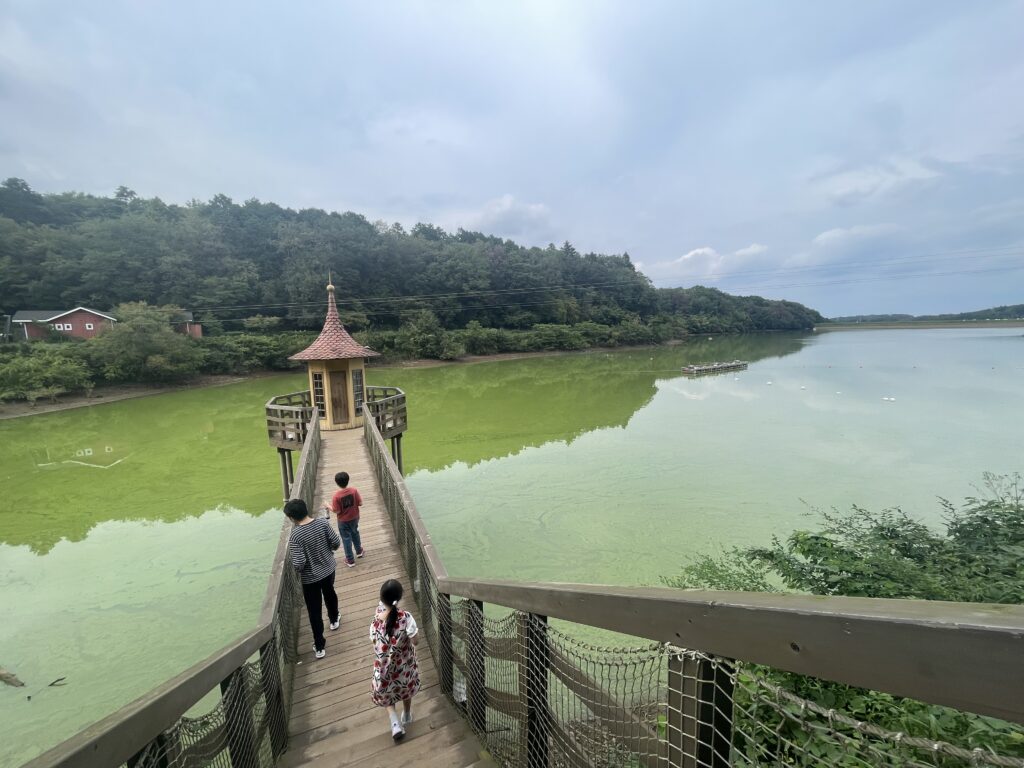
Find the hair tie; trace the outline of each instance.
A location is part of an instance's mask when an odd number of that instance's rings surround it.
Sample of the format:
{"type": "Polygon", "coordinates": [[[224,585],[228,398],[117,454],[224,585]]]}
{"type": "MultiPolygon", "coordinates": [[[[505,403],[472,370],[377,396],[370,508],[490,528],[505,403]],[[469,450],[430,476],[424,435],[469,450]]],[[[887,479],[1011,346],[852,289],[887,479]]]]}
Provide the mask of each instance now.
{"type": "Polygon", "coordinates": [[[392,602],[392,607],[393,607],[397,606],[398,600],[396,600],[392,602]]]}

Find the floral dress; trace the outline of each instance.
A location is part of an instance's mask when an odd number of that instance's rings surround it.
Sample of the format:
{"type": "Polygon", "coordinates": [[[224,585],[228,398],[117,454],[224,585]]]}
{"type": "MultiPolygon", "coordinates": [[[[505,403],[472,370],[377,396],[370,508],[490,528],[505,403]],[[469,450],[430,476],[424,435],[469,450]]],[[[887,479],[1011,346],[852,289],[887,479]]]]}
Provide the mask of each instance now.
{"type": "Polygon", "coordinates": [[[380,603],[370,629],[370,639],[374,646],[375,655],[371,695],[373,702],[379,706],[392,706],[401,701],[409,699],[418,692],[420,685],[417,657],[411,640],[419,631],[413,616],[409,612],[399,609],[397,625],[391,638],[385,633],[388,608],[380,603]]]}

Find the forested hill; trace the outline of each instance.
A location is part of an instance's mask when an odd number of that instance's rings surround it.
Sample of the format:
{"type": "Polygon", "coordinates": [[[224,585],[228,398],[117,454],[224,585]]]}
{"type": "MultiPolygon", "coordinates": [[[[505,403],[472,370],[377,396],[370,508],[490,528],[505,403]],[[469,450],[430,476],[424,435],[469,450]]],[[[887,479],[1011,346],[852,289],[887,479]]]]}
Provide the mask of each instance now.
{"type": "Polygon", "coordinates": [[[970,312],[927,315],[896,314],[892,315],[860,315],[830,318],[830,322],[843,323],[902,322],[953,322],[987,320],[1024,320],[1024,304],[999,306],[970,312]]]}
{"type": "Polygon", "coordinates": [[[182,206],[141,198],[122,186],[112,198],[75,193],[37,194],[21,179],[7,179],[0,188],[0,310],[49,309],[86,305],[103,311],[130,300],[193,309],[211,331],[264,327],[314,327],[322,320],[327,274],[332,274],[345,322],[352,330],[398,328],[410,314],[431,310],[445,329],[462,328],[472,321],[491,328],[528,329],[540,324],[644,325],[662,339],[690,332],[805,329],[823,321],[822,315],[797,303],[731,296],[711,288],[657,289],[633,266],[628,255],[580,254],[570,245],[529,248],[475,231],[448,232],[426,223],[406,231],[398,224],[372,223],[358,213],[329,213],[315,209],[297,211],[252,199],[239,205],[223,195],[182,206]]]}

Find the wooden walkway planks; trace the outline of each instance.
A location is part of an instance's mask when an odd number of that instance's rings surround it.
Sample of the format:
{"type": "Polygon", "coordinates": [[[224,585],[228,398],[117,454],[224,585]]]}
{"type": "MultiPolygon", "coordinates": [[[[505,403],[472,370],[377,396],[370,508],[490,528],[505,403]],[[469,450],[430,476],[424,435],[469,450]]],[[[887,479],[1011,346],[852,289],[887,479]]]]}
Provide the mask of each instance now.
{"type": "Polygon", "coordinates": [[[312,636],[303,613],[300,635],[301,663],[296,667],[288,751],[282,756],[279,766],[360,764],[366,768],[412,762],[419,766],[450,766],[491,765],[474,734],[440,691],[430,651],[423,640],[418,648],[421,673],[421,690],[414,700],[414,722],[408,727],[405,741],[394,744],[386,712],[372,703],[369,693],[374,653],[367,634],[377,605],[380,585],[389,578],[398,578],[406,588],[406,607],[415,613],[410,580],[404,569],[360,430],[324,431],[316,493],[319,507],[328,503],[336,487],[334,473],[344,470],[350,474],[350,485],[360,490],[363,500],[359,530],[366,555],[352,568],[345,566],[343,550],[339,549],[336,586],[341,614],[341,629],[327,632],[326,658],[317,661],[313,656],[312,636]]]}

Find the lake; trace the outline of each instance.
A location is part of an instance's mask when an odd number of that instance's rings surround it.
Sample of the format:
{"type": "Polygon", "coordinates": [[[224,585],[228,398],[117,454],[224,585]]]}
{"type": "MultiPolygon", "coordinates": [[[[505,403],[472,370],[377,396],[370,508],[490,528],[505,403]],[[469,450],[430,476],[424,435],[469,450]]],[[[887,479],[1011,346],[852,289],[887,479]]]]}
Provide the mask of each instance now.
{"type": "MultiPolygon", "coordinates": [[[[1020,328],[884,331],[704,338],[658,349],[580,353],[452,366],[370,370],[369,383],[401,386],[409,396],[410,428],[403,445],[409,486],[450,572],[459,576],[656,585],[690,556],[733,545],[756,544],[816,522],[817,509],[897,506],[940,527],[939,496],[957,501],[980,486],[983,472],[1020,472],[1024,443],[1019,424],[1024,398],[1024,332],[1020,328]],[[689,380],[679,373],[686,362],[749,359],[748,371],[689,380]]],[[[0,517],[0,566],[4,619],[0,634],[0,666],[19,674],[26,688],[0,687],[0,766],[15,766],[206,656],[253,625],[281,524],[277,456],[266,440],[261,407],[267,397],[303,387],[304,376],[289,375],[0,422],[0,466],[4,503],[0,517]]]]}

